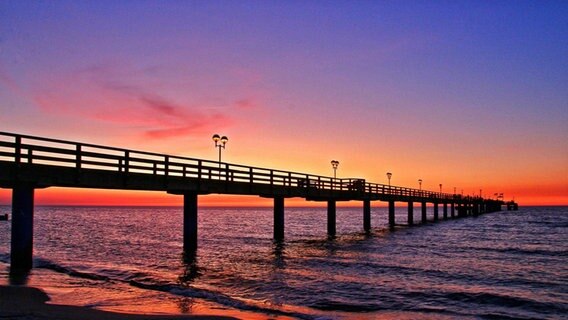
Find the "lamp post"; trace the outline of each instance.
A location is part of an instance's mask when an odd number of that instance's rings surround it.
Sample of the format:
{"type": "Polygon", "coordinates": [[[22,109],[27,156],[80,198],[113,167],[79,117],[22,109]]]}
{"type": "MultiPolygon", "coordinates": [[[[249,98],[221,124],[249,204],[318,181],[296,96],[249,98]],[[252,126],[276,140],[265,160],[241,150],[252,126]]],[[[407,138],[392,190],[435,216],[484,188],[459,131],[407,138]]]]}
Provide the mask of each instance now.
{"type": "Polygon", "coordinates": [[[389,187],[389,189],[391,185],[391,181],[392,173],[388,172],[386,174],[388,179],[389,187]]]}
{"type": "Polygon", "coordinates": [[[421,192],[422,188],[422,184],[423,180],[421,179],[418,180],[419,185],[419,189],[421,192]]]}
{"type": "Polygon", "coordinates": [[[332,167],[334,171],[334,180],[336,177],[336,171],[338,167],[339,163],[340,162],[336,160],[332,160],[331,163],[332,167]]]}
{"type": "Polygon", "coordinates": [[[440,192],[441,194],[442,192],[442,184],[439,184],[440,192]]]}
{"type": "Polygon", "coordinates": [[[456,187],[454,187],[454,196],[456,193],[456,187]]]}
{"type": "Polygon", "coordinates": [[[218,134],[214,134],[212,138],[215,144],[215,147],[219,149],[219,166],[221,166],[221,149],[225,149],[225,146],[228,141],[228,138],[225,136],[220,137],[218,134]]]}

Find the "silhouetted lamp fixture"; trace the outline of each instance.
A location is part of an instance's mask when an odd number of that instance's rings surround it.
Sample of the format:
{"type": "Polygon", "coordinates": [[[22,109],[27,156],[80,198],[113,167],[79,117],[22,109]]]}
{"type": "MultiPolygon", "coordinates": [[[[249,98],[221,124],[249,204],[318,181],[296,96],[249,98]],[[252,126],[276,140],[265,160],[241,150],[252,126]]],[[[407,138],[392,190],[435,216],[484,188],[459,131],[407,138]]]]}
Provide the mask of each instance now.
{"type": "Polygon", "coordinates": [[[336,160],[332,160],[331,163],[332,167],[334,171],[334,178],[336,178],[336,171],[338,167],[339,163],[340,162],[336,160]]]}
{"type": "Polygon", "coordinates": [[[217,134],[214,134],[212,138],[215,144],[215,147],[219,149],[219,166],[221,162],[221,149],[225,149],[225,146],[228,141],[228,139],[226,136],[222,136],[222,137],[217,134]]]}
{"type": "Polygon", "coordinates": [[[386,173],[389,183],[389,188],[391,185],[391,181],[392,173],[388,172],[386,173]]]}
{"type": "Polygon", "coordinates": [[[441,194],[442,192],[442,184],[439,184],[440,192],[441,194]]]}
{"type": "Polygon", "coordinates": [[[419,185],[419,189],[422,190],[422,184],[423,180],[421,179],[418,180],[419,185]]]}

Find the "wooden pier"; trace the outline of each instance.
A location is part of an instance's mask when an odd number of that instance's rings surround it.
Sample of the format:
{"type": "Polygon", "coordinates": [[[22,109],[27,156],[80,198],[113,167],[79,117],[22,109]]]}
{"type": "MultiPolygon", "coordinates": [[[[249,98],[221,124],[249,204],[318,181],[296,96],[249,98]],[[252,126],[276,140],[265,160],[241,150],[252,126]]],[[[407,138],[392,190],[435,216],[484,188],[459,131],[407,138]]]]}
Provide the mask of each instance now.
{"type": "MultiPolygon", "coordinates": [[[[284,239],[285,215],[284,204],[286,198],[299,197],[312,201],[327,201],[327,231],[330,236],[336,235],[336,202],[358,200],[363,202],[363,230],[371,231],[371,201],[388,201],[388,221],[391,228],[395,228],[395,202],[405,202],[408,207],[408,225],[414,225],[414,203],[420,203],[422,222],[426,222],[426,207],[429,202],[434,206],[434,221],[439,221],[439,205],[443,208],[443,220],[498,211],[505,202],[499,200],[465,196],[367,182],[363,179],[337,178],[190,158],[46,138],[4,132],[0,132],[0,187],[12,189],[11,268],[28,269],[32,267],[34,190],[40,188],[61,187],[161,191],[184,196],[184,208],[183,231],[185,252],[194,252],[197,248],[197,234],[198,196],[206,194],[221,194],[254,195],[274,199],[274,240],[284,239]]],[[[519,208],[516,203],[508,201],[507,208],[519,208]]]]}

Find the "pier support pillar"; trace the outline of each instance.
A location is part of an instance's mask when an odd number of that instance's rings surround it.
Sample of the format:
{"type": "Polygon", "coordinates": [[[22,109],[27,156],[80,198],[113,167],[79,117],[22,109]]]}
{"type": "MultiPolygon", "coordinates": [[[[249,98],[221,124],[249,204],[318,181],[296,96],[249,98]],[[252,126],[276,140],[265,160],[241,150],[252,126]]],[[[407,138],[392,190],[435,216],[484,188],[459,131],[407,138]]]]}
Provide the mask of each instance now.
{"type": "Polygon", "coordinates": [[[392,230],[394,228],[395,224],[395,201],[391,200],[389,200],[388,213],[388,218],[389,226],[392,230]]]}
{"type": "Polygon", "coordinates": [[[422,216],[421,217],[421,221],[422,223],[426,223],[427,221],[427,209],[426,202],[422,202],[421,205],[421,212],[422,216]]]}
{"type": "Polygon", "coordinates": [[[449,204],[445,203],[443,205],[443,219],[446,220],[448,219],[448,205],[449,204]]]}
{"type": "Polygon", "coordinates": [[[197,247],[198,221],[198,197],[197,193],[184,193],[184,215],[183,219],[184,253],[187,255],[193,255],[197,251],[197,247]]]}
{"type": "Polygon", "coordinates": [[[451,206],[451,218],[455,218],[455,205],[452,201],[451,206]]]}
{"type": "Polygon", "coordinates": [[[370,232],[371,228],[371,201],[369,200],[364,200],[363,203],[363,217],[364,231],[366,232],[370,232]]]}
{"type": "Polygon", "coordinates": [[[432,205],[434,205],[434,220],[436,223],[439,219],[439,212],[438,203],[436,202],[432,205]]]}
{"type": "Polygon", "coordinates": [[[328,236],[333,237],[336,235],[336,201],[334,200],[328,200],[327,215],[327,228],[328,236]]]}
{"type": "Polygon", "coordinates": [[[413,213],[413,203],[414,202],[410,201],[408,203],[408,216],[407,221],[408,219],[408,225],[412,225],[414,224],[413,213]]]}
{"type": "Polygon", "coordinates": [[[463,217],[467,216],[467,209],[466,204],[462,203],[458,204],[458,217],[463,217]]]}
{"type": "Polygon", "coordinates": [[[284,224],[285,226],[284,219],[285,221],[284,212],[284,198],[282,197],[275,197],[274,200],[274,240],[280,241],[279,240],[284,240],[284,224]]]}
{"type": "Polygon", "coordinates": [[[12,191],[12,217],[11,240],[11,270],[28,270],[32,268],[33,242],[33,222],[34,200],[34,188],[29,186],[15,186],[12,191]]]}
{"type": "Polygon", "coordinates": [[[473,206],[473,214],[474,216],[478,216],[479,214],[479,205],[478,203],[474,203],[473,206]]]}

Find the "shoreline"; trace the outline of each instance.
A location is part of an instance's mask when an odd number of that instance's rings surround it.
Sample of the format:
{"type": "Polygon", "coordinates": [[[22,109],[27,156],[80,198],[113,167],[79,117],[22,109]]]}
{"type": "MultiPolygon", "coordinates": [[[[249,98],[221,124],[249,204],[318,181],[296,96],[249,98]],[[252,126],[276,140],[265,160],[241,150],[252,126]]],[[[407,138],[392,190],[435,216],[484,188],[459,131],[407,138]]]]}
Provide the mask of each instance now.
{"type": "Polygon", "coordinates": [[[227,320],[249,319],[254,320],[287,320],[296,318],[288,316],[267,314],[260,312],[248,311],[229,308],[204,301],[194,301],[195,304],[188,313],[178,311],[159,304],[146,308],[141,305],[133,305],[128,308],[117,308],[98,306],[88,304],[84,305],[68,302],[52,301],[49,287],[41,288],[35,285],[30,286],[26,285],[0,284],[0,319],[13,320],[43,320],[47,319],[70,320],[96,320],[100,319],[119,320],[168,320],[191,319],[208,320],[212,319],[227,320]]]}
{"type": "Polygon", "coordinates": [[[128,320],[156,320],[179,319],[196,319],[207,320],[212,319],[231,320],[240,319],[232,316],[220,315],[159,315],[122,313],[100,310],[88,307],[54,304],[49,304],[50,298],[44,291],[36,287],[18,286],[10,286],[0,285],[0,318],[5,319],[31,320],[48,319],[73,320],[83,319],[88,320],[93,319],[128,320]]]}

